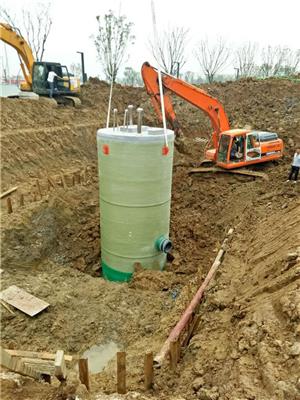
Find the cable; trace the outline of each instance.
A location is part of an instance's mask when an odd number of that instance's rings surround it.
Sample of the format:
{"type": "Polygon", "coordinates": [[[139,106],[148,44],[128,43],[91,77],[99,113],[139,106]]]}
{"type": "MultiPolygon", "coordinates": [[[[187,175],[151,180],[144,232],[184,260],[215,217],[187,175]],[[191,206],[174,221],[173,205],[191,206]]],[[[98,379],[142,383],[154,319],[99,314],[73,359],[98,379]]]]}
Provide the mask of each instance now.
{"type": "Polygon", "coordinates": [[[110,93],[109,98],[108,111],[107,115],[106,128],[110,127],[109,126],[110,117],[111,107],[112,96],[113,84],[113,80],[111,80],[110,93]]]}
{"type": "MultiPolygon", "coordinates": [[[[165,146],[168,147],[167,134],[166,120],[164,103],[164,99],[162,82],[161,69],[158,62],[158,74],[159,88],[161,104],[162,119],[163,121],[164,136],[165,146]]],[[[154,41],[154,48],[158,49],[159,44],[156,23],[154,0],[151,0],[152,21],[153,25],[154,41]]]]}

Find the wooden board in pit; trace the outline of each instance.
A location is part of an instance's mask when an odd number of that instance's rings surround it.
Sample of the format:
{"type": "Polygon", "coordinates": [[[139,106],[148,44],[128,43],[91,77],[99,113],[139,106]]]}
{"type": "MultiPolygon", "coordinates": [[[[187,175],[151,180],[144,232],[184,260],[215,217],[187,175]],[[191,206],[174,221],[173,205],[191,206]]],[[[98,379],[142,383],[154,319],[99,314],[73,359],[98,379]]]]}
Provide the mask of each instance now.
{"type": "Polygon", "coordinates": [[[0,292],[0,298],[7,303],[27,314],[31,316],[34,316],[42,311],[50,305],[46,302],[30,294],[24,290],[14,285],[0,292]]]}

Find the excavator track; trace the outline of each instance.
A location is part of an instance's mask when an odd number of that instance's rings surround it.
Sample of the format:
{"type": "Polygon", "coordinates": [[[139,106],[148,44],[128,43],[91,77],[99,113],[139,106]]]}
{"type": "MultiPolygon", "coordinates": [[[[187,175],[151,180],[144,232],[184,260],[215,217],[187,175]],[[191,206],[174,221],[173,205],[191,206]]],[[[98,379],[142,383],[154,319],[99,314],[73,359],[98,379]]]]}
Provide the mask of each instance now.
{"type": "Polygon", "coordinates": [[[65,100],[66,99],[67,99],[67,103],[70,103],[71,102],[74,107],[77,108],[81,106],[81,101],[78,97],[72,96],[63,96],[65,100]]]}
{"type": "Polygon", "coordinates": [[[269,180],[269,178],[267,174],[262,172],[248,170],[246,169],[223,169],[216,167],[207,168],[205,167],[199,167],[201,168],[196,168],[189,170],[188,174],[205,173],[226,173],[237,174],[247,176],[258,177],[263,179],[267,181],[269,180]]]}

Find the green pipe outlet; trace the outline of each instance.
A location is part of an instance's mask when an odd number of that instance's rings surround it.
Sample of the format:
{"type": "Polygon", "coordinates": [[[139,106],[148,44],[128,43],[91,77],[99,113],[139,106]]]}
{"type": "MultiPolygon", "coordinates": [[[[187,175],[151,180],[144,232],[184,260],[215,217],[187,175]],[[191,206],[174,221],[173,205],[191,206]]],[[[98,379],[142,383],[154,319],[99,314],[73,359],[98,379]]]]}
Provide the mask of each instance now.
{"type": "Polygon", "coordinates": [[[169,239],[164,236],[160,236],[155,242],[156,249],[162,252],[167,254],[168,253],[172,250],[172,243],[169,239]]]}

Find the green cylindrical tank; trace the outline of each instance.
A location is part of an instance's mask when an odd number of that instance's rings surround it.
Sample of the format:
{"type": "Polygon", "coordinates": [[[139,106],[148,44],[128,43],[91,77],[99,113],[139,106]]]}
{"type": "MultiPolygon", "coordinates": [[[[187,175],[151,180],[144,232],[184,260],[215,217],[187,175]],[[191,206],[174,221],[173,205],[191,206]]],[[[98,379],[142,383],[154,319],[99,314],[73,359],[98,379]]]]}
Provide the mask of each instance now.
{"type": "Polygon", "coordinates": [[[166,254],[170,249],[169,232],[171,192],[174,137],[173,131],[167,130],[168,147],[165,146],[165,142],[163,129],[143,126],[141,133],[137,133],[137,126],[99,129],[97,133],[98,160],[99,164],[101,251],[102,273],[106,279],[117,281],[129,281],[132,275],[135,263],[140,263],[144,269],[163,270],[166,260],[166,254]]]}

